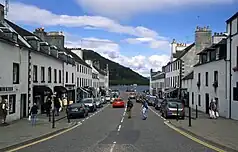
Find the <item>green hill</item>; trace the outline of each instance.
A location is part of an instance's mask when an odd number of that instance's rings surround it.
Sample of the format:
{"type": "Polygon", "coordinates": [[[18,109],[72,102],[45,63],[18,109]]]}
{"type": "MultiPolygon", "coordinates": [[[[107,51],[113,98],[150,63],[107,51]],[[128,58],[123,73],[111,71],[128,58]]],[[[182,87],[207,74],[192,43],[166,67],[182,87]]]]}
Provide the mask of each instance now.
{"type": "Polygon", "coordinates": [[[117,63],[107,59],[103,57],[99,54],[98,53],[91,50],[83,50],[83,54],[84,60],[90,60],[95,61],[95,60],[100,62],[100,66],[101,68],[105,68],[107,63],[109,66],[109,73],[110,85],[124,85],[124,84],[128,85],[133,84],[144,85],[148,85],[149,83],[149,82],[148,78],[146,78],[139,74],[129,68],[123,66],[117,63]]]}

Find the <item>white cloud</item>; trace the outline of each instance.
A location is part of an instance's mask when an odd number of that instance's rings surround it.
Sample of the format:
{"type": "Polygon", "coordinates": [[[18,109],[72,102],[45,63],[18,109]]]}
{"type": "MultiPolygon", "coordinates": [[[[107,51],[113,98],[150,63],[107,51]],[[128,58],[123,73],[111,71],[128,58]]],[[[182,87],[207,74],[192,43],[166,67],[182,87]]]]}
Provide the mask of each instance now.
{"type": "Polygon", "coordinates": [[[47,10],[38,8],[38,7],[17,2],[11,2],[10,5],[10,11],[8,15],[8,18],[12,20],[17,22],[21,22],[29,24],[34,24],[48,26],[52,26],[59,25],[67,27],[83,27],[89,29],[89,28],[98,29],[102,29],[111,32],[126,34],[134,36],[143,37],[151,37],[155,38],[159,37],[158,33],[157,32],[152,30],[145,27],[140,26],[134,27],[130,26],[122,25],[115,21],[105,17],[99,16],[79,16],[59,15],[55,14],[47,10]]]}
{"type": "Polygon", "coordinates": [[[66,42],[66,46],[69,47],[81,47],[85,49],[91,49],[97,52],[103,56],[104,57],[120,64],[126,67],[130,67],[133,70],[145,76],[148,76],[151,68],[155,70],[161,70],[161,67],[167,63],[169,59],[169,56],[165,55],[153,55],[149,57],[148,57],[141,55],[137,55],[132,57],[128,57],[121,54],[119,44],[116,43],[110,40],[105,39],[91,38],[81,38],[81,40],[75,36],[67,33],[66,42]]]}
{"type": "Polygon", "coordinates": [[[170,46],[170,42],[164,38],[158,39],[156,39],[148,37],[144,37],[140,38],[131,38],[125,39],[126,42],[130,44],[147,44],[151,47],[150,48],[161,50],[167,50],[165,51],[169,50],[170,46]]]}
{"type": "Polygon", "coordinates": [[[229,4],[238,0],[112,0],[77,0],[78,4],[87,11],[93,13],[99,14],[105,16],[121,18],[126,18],[143,13],[158,11],[170,9],[175,8],[183,8],[187,6],[194,6],[199,7],[199,6],[203,7],[204,5],[215,4],[229,4]]]}

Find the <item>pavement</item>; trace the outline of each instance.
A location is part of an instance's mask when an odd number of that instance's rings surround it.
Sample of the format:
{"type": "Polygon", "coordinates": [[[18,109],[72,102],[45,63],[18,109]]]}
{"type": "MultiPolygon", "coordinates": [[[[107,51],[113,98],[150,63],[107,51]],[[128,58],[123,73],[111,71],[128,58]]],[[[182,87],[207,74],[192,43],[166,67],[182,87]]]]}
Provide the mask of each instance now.
{"type": "Polygon", "coordinates": [[[42,137],[62,131],[76,124],[74,123],[76,122],[68,123],[67,124],[67,120],[65,117],[65,113],[61,112],[60,115],[55,117],[56,121],[55,124],[55,128],[52,128],[52,124],[53,123],[49,122],[49,118],[44,115],[39,115],[37,118],[37,122],[36,126],[33,127],[30,122],[27,118],[15,121],[6,126],[1,126],[0,129],[0,151],[5,151],[3,150],[8,149],[17,145],[21,145],[24,143],[26,143],[42,137]]]}
{"type": "Polygon", "coordinates": [[[189,127],[189,121],[187,116],[184,120],[178,120],[180,121],[173,120],[169,120],[172,124],[178,128],[183,129],[192,134],[196,136],[202,137],[203,139],[208,141],[211,143],[215,143],[220,145],[227,149],[230,149],[227,151],[238,151],[238,134],[237,130],[238,126],[238,121],[233,120],[220,117],[216,119],[209,119],[209,117],[206,113],[198,112],[198,118],[196,118],[196,115],[194,109],[192,112],[192,117],[197,119],[192,119],[191,122],[191,127],[189,127]]]}
{"type": "Polygon", "coordinates": [[[131,120],[126,117],[125,108],[112,108],[111,105],[106,106],[95,113],[90,114],[89,117],[82,119],[75,119],[70,121],[77,123],[78,126],[61,134],[46,138],[38,142],[23,145],[10,151],[29,152],[35,151],[40,152],[46,152],[44,151],[53,152],[55,151],[60,152],[66,152],[64,151],[73,152],[159,152],[157,151],[166,152],[174,151],[179,152],[210,152],[217,151],[224,152],[221,150],[208,148],[209,146],[204,146],[198,141],[192,140],[181,134],[181,131],[177,131],[167,124],[159,115],[156,111],[149,111],[147,120],[141,120],[140,107],[142,106],[138,103],[134,104],[131,120]]]}

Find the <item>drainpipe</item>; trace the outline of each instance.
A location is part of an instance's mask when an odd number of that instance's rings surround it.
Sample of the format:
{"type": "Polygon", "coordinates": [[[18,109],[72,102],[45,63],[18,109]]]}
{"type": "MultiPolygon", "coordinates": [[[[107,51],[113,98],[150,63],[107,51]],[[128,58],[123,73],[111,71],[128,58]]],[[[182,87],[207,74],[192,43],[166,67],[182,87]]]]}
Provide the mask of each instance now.
{"type": "Polygon", "coordinates": [[[230,64],[229,69],[229,79],[230,77],[229,82],[230,87],[229,94],[229,119],[231,119],[231,102],[232,104],[231,99],[231,91],[232,87],[231,84],[232,84],[231,80],[232,76],[231,71],[231,57],[232,47],[231,49],[232,45],[232,36],[231,38],[232,33],[231,32],[232,28],[232,24],[230,22],[230,37],[229,35],[230,43],[230,47],[229,45],[230,49],[229,47],[230,51],[229,49],[230,55],[230,57],[229,64],[230,62],[229,66],[230,64]]]}

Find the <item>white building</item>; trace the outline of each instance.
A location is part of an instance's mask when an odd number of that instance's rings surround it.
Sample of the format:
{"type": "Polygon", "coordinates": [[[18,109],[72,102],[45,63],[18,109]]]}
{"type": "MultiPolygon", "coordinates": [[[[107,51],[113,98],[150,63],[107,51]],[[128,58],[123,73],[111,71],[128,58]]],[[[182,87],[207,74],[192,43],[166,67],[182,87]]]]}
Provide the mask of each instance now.
{"type": "MultiPolygon", "coordinates": [[[[192,85],[193,86],[189,85],[190,104],[192,108],[195,108],[197,104],[197,106],[198,110],[206,113],[209,114],[209,105],[212,99],[216,99],[218,103],[219,111],[220,115],[224,117],[227,117],[228,111],[228,105],[226,101],[226,60],[225,62],[226,56],[226,39],[222,39],[219,43],[211,45],[211,46],[202,50],[202,51],[198,53],[199,57],[199,61],[194,67],[194,75],[192,85]]],[[[191,78],[189,83],[187,80],[187,83],[191,84],[191,78]]]]}
{"type": "MultiPolygon", "coordinates": [[[[10,121],[22,118],[27,116],[28,106],[27,108],[28,80],[27,72],[28,60],[28,53],[27,46],[20,40],[19,35],[10,28],[6,28],[4,20],[4,16],[0,16],[0,55],[0,62],[1,60],[0,69],[1,70],[0,77],[0,100],[7,99],[9,107],[9,109],[7,117],[7,121],[10,121]]],[[[0,4],[0,11],[2,12],[5,8],[0,4]]],[[[3,15],[5,14],[0,14],[3,15]]]]}
{"type": "Polygon", "coordinates": [[[189,44],[183,43],[177,43],[175,39],[174,38],[171,44],[171,56],[170,54],[171,57],[170,62],[171,62],[177,59],[183,51],[188,45],[189,44]]]}
{"type": "Polygon", "coordinates": [[[157,95],[161,98],[165,88],[165,72],[157,71],[159,72],[153,72],[151,69],[150,78],[150,94],[153,95],[157,95]]]}
{"type": "Polygon", "coordinates": [[[227,79],[226,77],[227,83],[226,81],[227,87],[226,100],[228,104],[228,114],[229,118],[238,120],[238,110],[237,112],[238,106],[238,12],[235,14],[230,18],[226,21],[227,25],[227,31],[228,35],[227,42],[227,60],[230,61],[227,65],[227,79]]]}

